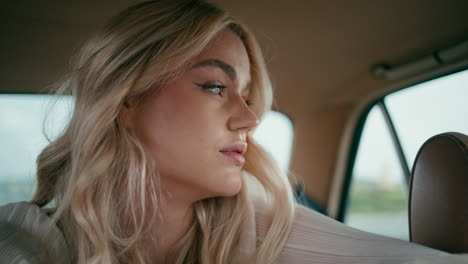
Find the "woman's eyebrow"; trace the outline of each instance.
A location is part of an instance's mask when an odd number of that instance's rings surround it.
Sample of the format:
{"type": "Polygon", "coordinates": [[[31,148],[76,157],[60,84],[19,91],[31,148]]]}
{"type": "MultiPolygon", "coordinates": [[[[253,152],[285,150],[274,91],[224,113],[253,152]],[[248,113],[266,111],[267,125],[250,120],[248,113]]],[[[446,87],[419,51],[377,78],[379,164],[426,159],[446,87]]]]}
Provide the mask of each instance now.
{"type": "Polygon", "coordinates": [[[206,59],[195,64],[192,68],[206,67],[207,66],[216,67],[220,69],[226,73],[232,81],[236,81],[237,77],[237,74],[234,68],[230,65],[229,64],[217,59],[206,59]]]}
{"type": "MultiPolygon", "coordinates": [[[[232,81],[236,81],[237,77],[237,74],[234,68],[229,64],[218,59],[206,59],[195,64],[192,68],[192,69],[197,68],[210,66],[208,67],[216,67],[220,69],[226,73],[232,81]]],[[[244,89],[246,92],[250,91],[252,85],[250,80],[244,89]]]]}

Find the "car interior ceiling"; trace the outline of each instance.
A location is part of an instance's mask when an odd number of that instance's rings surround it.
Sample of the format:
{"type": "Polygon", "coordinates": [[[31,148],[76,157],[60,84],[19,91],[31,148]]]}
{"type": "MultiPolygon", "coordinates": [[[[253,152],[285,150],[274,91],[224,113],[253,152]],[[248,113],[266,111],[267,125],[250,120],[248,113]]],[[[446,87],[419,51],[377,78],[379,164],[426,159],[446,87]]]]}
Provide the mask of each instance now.
{"type": "MultiPolygon", "coordinates": [[[[402,77],[386,78],[375,74],[375,70],[396,68],[432,54],[436,51],[455,46],[468,39],[468,1],[462,0],[438,1],[434,0],[360,1],[260,1],[212,0],[217,4],[225,8],[252,28],[261,43],[275,89],[276,99],[274,107],[288,116],[294,124],[294,144],[290,167],[292,172],[303,179],[305,192],[322,208],[327,208],[330,203],[340,149],[345,144],[352,144],[343,140],[350,120],[356,119],[355,112],[377,96],[432,77],[457,67],[461,59],[457,58],[441,66],[437,65],[402,77]]],[[[4,2],[0,11],[2,36],[0,51],[2,60],[0,75],[2,80],[1,93],[46,93],[45,88],[66,71],[70,57],[91,34],[111,16],[125,7],[137,2],[133,0],[73,1],[50,0],[46,1],[21,0],[4,2]]]]}

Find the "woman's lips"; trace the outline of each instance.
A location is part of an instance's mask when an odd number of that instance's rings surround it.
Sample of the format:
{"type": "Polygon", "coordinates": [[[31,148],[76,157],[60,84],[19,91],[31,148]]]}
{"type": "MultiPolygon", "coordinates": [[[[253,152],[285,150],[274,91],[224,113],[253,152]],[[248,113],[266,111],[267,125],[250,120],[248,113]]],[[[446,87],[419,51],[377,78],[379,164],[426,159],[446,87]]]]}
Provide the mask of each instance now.
{"type": "Polygon", "coordinates": [[[243,166],[245,162],[245,159],[243,155],[237,152],[229,151],[221,151],[222,155],[231,161],[238,166],[243,166]]]}
{"type": "Polygon", "coordinates": [[[226,158],[233,162],[235,165],[240,166],[242,167],[245,163],[245,159],[244,154],[246,153],[247,149],[247,143],[244,141],[238,141],[236,142],[235,142],[229,146],[220,150],[221,154],[226,158]]]}

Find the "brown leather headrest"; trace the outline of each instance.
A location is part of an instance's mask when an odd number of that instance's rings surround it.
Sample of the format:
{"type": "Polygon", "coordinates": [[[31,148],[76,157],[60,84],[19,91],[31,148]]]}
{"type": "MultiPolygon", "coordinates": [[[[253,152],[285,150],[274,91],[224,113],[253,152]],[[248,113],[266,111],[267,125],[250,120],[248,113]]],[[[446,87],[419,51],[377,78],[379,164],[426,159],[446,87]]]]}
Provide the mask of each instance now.
{"type": "Polygon", "coordinates": [[[434,136],[423,144],[418,153],[411,173],[409,207],[409,217],[410,241],[437,249],[453,253],[468,253],[468,136],[452,132],[434,136]]]}

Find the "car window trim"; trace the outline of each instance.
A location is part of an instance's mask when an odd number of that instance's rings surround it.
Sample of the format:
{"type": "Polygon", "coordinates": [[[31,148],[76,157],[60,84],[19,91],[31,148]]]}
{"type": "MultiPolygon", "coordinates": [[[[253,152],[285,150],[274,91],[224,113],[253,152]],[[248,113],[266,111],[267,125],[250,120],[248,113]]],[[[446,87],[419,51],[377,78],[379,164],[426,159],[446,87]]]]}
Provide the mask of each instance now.
{"type": "Polygon", "coordinates": [[[400,164],[403,173],[405,178],[405,185],[407,188],[410,181],[410,171],[408,163],[402,147],[402,145],[397,132],[393,121],[384,100],[385,100],[385,96],[382,99],[378,101],[376,105],[381,111],[393,142],[400,164]]]}

